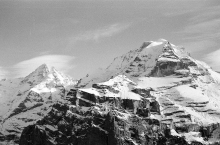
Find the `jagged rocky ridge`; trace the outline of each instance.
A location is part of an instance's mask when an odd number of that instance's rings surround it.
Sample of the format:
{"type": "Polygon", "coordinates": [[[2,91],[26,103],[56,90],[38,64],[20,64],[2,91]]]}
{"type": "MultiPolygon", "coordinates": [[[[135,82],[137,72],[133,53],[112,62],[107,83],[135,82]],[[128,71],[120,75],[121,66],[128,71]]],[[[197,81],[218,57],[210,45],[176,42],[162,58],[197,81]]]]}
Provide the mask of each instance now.
{"type": "Polygon", "coordinates": [[[44,117],[48,113],[48,109],[57,101],[65,100],[66,93],[68,92],[69,86],[76,84],[74,80],[60,73],[54,68],[49,69],[46,64],[43,64],[30,74],[24,78],[14,79],[4,79],[0,81],[0,91],[1,95],[0,110],[0,144],[13,144],[13,142],[18,143],[23,128],[27,126],[44,117]]]}
{"type": "Polygon", "coordinates": [[[47,115],[34,124],[30,125],[23,130],[20,140],[20,145],[38,144],[65,145],[88,145],[92,144],[101,145],[132,145],[143,144],[172,145],[176,144],[183,145],[191,144],[195,145],[204,144],[219,144],[220,126],[219,128],[220,116],[220,88],[220,75],[212,70],[209,66],[204,63],[194,59],[182,48],[174,45],[165,40],[154,41],[146,42],[138,49],[129,52],[122,56],[115,58],[111,65],[107,67],[103,74],[88,76],[80,80],[76,87],[70,91],[66,97],[69,101],[66,103],[55,103],[47,115]]]}

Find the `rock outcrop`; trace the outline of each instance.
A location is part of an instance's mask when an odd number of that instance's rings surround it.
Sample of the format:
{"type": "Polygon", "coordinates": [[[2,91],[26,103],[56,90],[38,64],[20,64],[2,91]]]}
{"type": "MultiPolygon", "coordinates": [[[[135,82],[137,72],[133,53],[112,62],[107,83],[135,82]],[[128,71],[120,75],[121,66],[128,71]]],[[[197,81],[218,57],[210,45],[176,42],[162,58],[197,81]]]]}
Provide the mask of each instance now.
{"type": "Polygon", "coordinates": [[[99,113],[104,108],[95,107],[91,107],[84,113],[82,108],[78,108],[74,111],[69,109],[70,107],[65,104],[57,103],[59,104],[54,104],[52,109],[47,116],[37,122],[36,124],[26,127],[23,132],[20,139],[20,145],[44,145],[52,145],[56,144],[63,145],[120,145],[128,144],[130,145],[141,144],[147,144],[151,145],[155,144],[160,145],[173,144],[186,145],[188,144],[183,137],[172,136],[169,129],[166,125],[162,124],[156,119],[142,118],[130,113],[126,113],[126,110],[120,109],[121,110],[111,108],[106,112],[99,113]]]}

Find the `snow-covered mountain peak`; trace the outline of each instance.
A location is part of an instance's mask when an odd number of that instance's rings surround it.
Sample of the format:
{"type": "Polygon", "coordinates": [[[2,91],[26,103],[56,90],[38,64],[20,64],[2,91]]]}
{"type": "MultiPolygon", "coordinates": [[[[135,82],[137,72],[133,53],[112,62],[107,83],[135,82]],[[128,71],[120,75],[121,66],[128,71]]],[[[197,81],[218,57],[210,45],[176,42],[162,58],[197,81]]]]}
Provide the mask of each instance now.
{"type": "Polygon", "coordinates": [[[161,39],[157,41],[150,41],[144,42],[140,48],[130,51],[127,53],[121,56],[114,59],[114,60],[107,69],[107,70],[116,71],[122,73],[122,72],[129,75],[127,76],[134,76],[132,77],[143,75],[141,76],[151,75],[153,70],[156,68],[159,63],[171,62],[176,63],[181,61],[181,59],[190,59],[190,57],[186,51],[181,47],[176,46],[168,41],[164,39],[161,39]]]}
{"type": "Polygon", "coordinates": [[[33,73],[40,73],[44,74],[45,72],[45,74],[49,72],[49,66],[48,68],[47,64],[43,64],[39,66],[33,73]]]}
{"type": "Polygon", "coordinates": [[[168,40],[162,38],[160,39],[159,39],[155,41],[147,41],[143,42],[142,46],[139,48],[144,48],[151,44],[152,43],[154,43],[154,45],[159,44],[161,44],[165,42],[168,42],[168,40]]]}
{"type": "Polygon", "coordinates": [[[32,82],[32,83],[36,82],[40,82],[45,79],[48,75],[49,73],[49,69],[47,65],[45,64],[43,64],[41,65],[31,73],[27,76],[26,76],[22,82],[23,83],[28,82],[32,82]]]}
{"type": "Polygon", "coordinates": [[[44,64],[41,65],[31,73],[27,76],[25,77],[21,83],[23,84],[28,83],[32,85],[33,86],[38,84],[42,82],[48,82],[52,81],[63,85],[67,84],[65,83],[70,84],[67,82],[72,81],[72,78],[69,77],[58,71],[53,67],[48,67],[48,65],[44,64]]]}
{"type": "Polygon", "coordinates": [[[137,56],[149,54],[153,56],[158,57],[158,58],[162,56],[174,55],[178,58],[188,57],[189,53],[185,51],[186,50],[182,47],[176,46],[168,41],[164,39],[160,39],[156,41],[148,41],[143,43],[142,45],[139,49],[139,55],[137,56]]]}

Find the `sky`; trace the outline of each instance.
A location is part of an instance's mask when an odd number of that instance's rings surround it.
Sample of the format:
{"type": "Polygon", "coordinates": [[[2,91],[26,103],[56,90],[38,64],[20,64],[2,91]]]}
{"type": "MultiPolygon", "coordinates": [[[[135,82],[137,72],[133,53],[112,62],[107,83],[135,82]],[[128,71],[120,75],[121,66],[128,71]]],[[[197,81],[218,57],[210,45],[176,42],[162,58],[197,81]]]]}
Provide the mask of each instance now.
{"type": "Polygon", "coordinates": [[[42,64],[46,63],[49,67],[53,66],[58,70],[76,79],[81,78],[90,73],[100,68],[105,68],[112,62],[114,58],[123,54],[131,50],[139,48],[144,41],[157,40],[163,38],[176,45],[184,46],[187,51],[195,58],[207,62],[215,71],[220,71],[220,0],[6,0],[8,1],[0,0],[0,78],[7,78],[24,77],[33,71],[42,64]]]}

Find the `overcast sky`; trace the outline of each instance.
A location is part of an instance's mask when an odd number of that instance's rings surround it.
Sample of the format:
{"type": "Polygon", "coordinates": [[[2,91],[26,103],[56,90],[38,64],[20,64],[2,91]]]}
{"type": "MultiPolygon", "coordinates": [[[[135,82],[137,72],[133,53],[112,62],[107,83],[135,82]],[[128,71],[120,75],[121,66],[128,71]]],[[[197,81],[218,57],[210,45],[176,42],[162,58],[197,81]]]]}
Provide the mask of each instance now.
{"type": "Polygon", "coordinates": [[[75,78],[79,78],[99,68],[108,66],[116,56],[121,55],[133,49],[139,48],[144,41],[156,40],[163,38],[176,45],[181,45],[185,47],[188,52],[190,52],[192,57],[206,62],[216,70],[220,70],[220,0],[71,0],[66,1],[64,0],[13,0],[2,1],[0,3],[0,77],[19,77],[24,76],[30,73],[41,64],[46,63],[50,66],[55,66],[56,69],[69,75],[75,78]]]}

